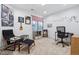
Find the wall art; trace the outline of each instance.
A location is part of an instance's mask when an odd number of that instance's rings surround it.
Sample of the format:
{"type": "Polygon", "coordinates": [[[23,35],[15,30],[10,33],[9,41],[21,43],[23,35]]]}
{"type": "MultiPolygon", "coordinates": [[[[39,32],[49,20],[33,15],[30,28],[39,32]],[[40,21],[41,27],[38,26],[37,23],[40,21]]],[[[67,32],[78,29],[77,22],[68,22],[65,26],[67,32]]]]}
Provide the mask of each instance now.
{"type": "Polygon", "coordinates": [[[14,17],[12,11],[6,6],[2,4],[1,5],[1,25],[4,26],[13,26],[14,24],[14,17]]]}
{"type": "Polygon", "coordinates": [[[23,23],[24,23],[24,17],[20,17],[19,15],[18,20],[18,22],[23,23]]]}
{"type": "Polygon", "coordinates": [[[31,24],[31,17],[27,16],[25,18],[25,24],[31,24]]]}

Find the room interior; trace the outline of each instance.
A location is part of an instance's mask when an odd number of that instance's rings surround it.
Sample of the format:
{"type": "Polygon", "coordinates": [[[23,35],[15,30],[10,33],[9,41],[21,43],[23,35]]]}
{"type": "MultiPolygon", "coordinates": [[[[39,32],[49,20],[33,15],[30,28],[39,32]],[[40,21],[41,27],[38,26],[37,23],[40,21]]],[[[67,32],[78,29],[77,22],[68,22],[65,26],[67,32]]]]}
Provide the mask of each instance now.
{"type": "Polygon", "coordinates": [[[79,37],[79,15],[78,17],[79,11],[79,5],[77,4],[44,4],[46,5],[38,4],[0,4],[0,14],[1,12],[0,17],[0,55],[78,55],[79,53],[79,39],[78,41],[79,37]]]}

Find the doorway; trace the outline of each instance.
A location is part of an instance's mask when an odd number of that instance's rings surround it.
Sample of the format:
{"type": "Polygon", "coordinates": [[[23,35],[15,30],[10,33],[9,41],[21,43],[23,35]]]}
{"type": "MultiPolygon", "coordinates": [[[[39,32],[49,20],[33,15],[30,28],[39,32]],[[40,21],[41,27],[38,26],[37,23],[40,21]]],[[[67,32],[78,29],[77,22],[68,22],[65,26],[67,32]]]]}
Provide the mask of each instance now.
{"type": "Polygon", "coordinates": [[[39,17],[36,16],[32,16],[32,24],[33,36],[34,39],[38,39],[42,37],[43,25],[43,19],[39,17]]]}

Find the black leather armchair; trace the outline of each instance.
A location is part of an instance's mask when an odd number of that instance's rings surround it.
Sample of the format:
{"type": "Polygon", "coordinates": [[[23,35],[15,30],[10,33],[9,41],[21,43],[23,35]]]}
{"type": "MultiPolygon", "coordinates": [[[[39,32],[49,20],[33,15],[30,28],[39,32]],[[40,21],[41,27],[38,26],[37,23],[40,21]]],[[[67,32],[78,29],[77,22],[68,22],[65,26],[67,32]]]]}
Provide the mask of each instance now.
{"type": "Polygon", "coordinates": [[[14,51],[16,47],[16,45],[18,45],[18,49],[20,52],[20,45],[25,44],[26,45],[27,43],[28,49],[28,53],[30,53],[30,47],[34,42],[34,46],[35,44],[34,40],[28,39],[27,38],[25,39],[23,38],[27,35],[23,35],[19,36],[22,37],[20,39],[15,41],[16,42],[11,42],[10,38],[15,37],[14,33],[13,35],[13,30],[2,30],[2,34],[4,39],[5,39],[7,43],[7,47],[4,49],[14,51]],[[13,47],[13,49],[10,49],[10,47],[13,47]]]}
{"type": "Polygon", "coordinates": [[[2,30],[3,40],[4,38],[7,44],[7,47],[4,49],[14,51],[15,50],[15,46],[14,42],[11,42],[10,39],[11,38],[16,36],[13,34],[13,30],[12,29],[10,30],[2,30]]]}

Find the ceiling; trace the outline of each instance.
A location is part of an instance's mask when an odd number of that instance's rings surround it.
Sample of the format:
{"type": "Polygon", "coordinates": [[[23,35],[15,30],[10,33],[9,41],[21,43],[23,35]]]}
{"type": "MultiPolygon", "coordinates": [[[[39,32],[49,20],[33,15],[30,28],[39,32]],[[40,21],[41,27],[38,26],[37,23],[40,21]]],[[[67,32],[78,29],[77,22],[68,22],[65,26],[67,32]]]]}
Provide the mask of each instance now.
{"type": "Polygon", "coordinates": [[[77,6],[79,5],[75,4],[44,4],[46,5],[38,4],[10,4],[12,7],[25,11],[29,13],[38,15],[42,16],[46,16],[54,13],[59,12],[63,10],[77,6]]]}

